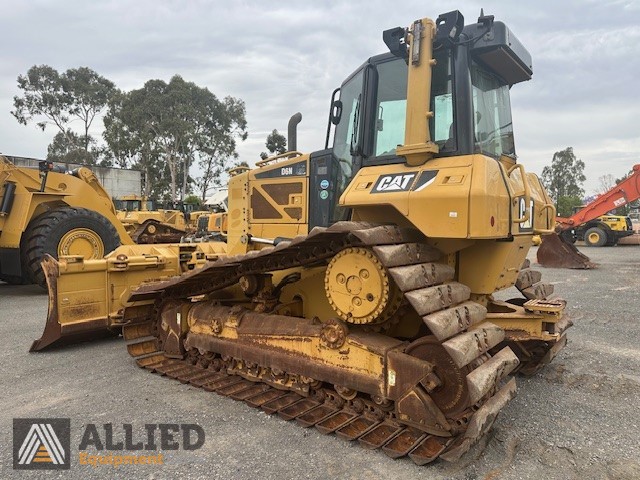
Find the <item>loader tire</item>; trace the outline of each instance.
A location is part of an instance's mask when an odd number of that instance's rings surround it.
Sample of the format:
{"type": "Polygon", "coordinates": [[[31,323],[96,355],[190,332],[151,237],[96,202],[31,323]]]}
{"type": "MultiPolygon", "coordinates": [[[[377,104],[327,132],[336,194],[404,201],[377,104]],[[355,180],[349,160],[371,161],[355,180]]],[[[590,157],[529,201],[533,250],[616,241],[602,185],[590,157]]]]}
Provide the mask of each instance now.
{"type": "Polygon", "coordinates": [[[31,222],[25,233],[23,267],[32,282],[37,284],[46,289],[46,280],[40,264],[44,255],[48,254],[57,259],[62,255],[82,255],[85,260],[101,258],[119,246],[120,240],[116,229],[106,218],[94,211],[82,208],[72,207],[63,207],[48,212],[37,217],[31,222]]]}
{"type": "Polygon", "coordinates": [[[591,246],[600,247],[604,246],[607,242],[607,233],[598,227],[590,227],[586,232],[584,236],[584,240],[587,246],[591,246]]]}
{"type": "Polygon", "coordinates": [[[616,232],[610,231],[608,232],[607,233],[607,239],[606,246],[616,246],[618,242],[618,238],[615,233],[616,232]]]}

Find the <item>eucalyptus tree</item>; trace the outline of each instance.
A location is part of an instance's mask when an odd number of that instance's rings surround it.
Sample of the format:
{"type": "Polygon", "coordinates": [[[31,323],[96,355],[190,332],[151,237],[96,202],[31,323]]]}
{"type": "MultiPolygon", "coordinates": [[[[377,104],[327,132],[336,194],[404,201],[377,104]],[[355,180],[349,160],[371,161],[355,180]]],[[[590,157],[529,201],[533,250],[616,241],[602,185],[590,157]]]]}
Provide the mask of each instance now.
{"type": "Polygon", "coordinates": [[[151,191],[154,185],[164,183],[163,174],[165,170],[168,177],[169,198],[175,203],[178,199],[178,189],[182,198],[188,193],[191,166],[197,161],[203,170],[203,176],[199,183],[204,192],[220,174],[219,166],[236,156],[236,139],[246,139],[246,124],[244,102],[228,96],[222,102],[206,88],[200,87],[176,75],[168,83],[157,79],[147,81],[142,88],[118,95],[110,104],[105,120],[104,138],[120,162],[125,163],[135,157],[142,166],[151,191]]]}

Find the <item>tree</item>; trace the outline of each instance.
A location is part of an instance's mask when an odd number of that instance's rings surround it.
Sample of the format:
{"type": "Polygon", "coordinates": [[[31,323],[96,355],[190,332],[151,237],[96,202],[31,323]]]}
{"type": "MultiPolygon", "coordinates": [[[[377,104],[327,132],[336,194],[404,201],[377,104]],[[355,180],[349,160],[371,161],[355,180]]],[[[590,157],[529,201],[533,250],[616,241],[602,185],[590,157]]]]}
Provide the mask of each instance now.
{"type": "Polygon", "coordinates": [[[114,164],[112,161],[113,157],[109,149],[103,146],[98,146],[96,140],[90,137],[87,145],[86,139],[72,131],[67,131],[66,135],[61,132],[57,133],[48,147],[47,160],[67,164],[77,164],[93,166],[110,167],[114,164]]]}
{"type": "Polygon", "coordinates": [[[193,195],[190,195],[186,196],[183,202],[184,204],[201,206],[202,202],[199,196],[193,195]]]}
{"type": "Polygon", "coordinates": [[[569,207],[574,205],[577,199],[579,205],[584,194],[584,190],[582,186],[586,178],[583,172],[585,166],[583,161],[576,158],[572,147],[569,147],[564,150],[554,153],[551,166],[545,166],[542,172],[541,179],[550,196],[554,199],[559,216],[566,216],[571,215],[572,211],[569,207]]]}
{"type": "MultiPolygon", "coordinates": [[[[617,185],[626,179],[635,172],[632,169],[620,178],[616,178],[611,174],[607,174],[599,177],[600,184],[600,188],[597,193],[601,195],[606,193],[612,189],[617,185]]],[[[628,204],[617,208],[613,211],[617,215],[628,215],[631,209],[631,204],[628,204]]]]}
{"type": "Polygon", "coordinates": [[[245,161],[244,160],[242,161],[236,161],[230,169],[239,167],[243,167],[250,168],[249,164],[245,161]]]}
{"type": "Polygon", "coordinates": [[[180,198],[188,194],[190,180],[189,171],[191,165],[198,160],[205,173],[198,183],[203,192],[203,199],[213,181],[218,178],[226,161],[236,157],[236,139],[246,140],[246,123],[244,102],[229,96],[221,102],[207,89],[186,81],[176,74],[168,84],[162,80],[150,80],[140,89],[115,96],[110,103],[105,119],[104,139],[113,151],[118,164],[139,162],[145,175],[145,194],[156,189],[156,196],[161,197],[167,192],[159,187],[165,184],[171,201],[176,202],[180,185],[180,198]]]}
{"type": "Polygon", "coordinates": [[[113,83],[87,67],[69,69],[62,74],[48,65],[33,65],[26,75],[18,75],[18,88],[23,91],[23,96],[14,96],[14,110],[10,113],[24,126],[36,119],[36,125],[44,131],[48,125],[54,125],[59,131],[60,137],[54,138],[55,144],[49,146],[56,155],[62,146],[66,156],[69,148],[77,149],[78,144],[86,155],[81,155],[86,161],[81,163],[95,164],[95,154],[90,153],[90,147],[95,148],[95,143],[89,134],[89,130],[95,118],[106,106],[110,97],[115,94],[116,89],[113,83]],[[68,127],[75,117],[83,123],[82,134],[78,135],[68,127]]]}
{"type": "Polygon", "coordinates": [[[596,193],[603,194],[607,192],[617,184],[620,180],[616,180],[612,174],[606,174],[599,177],[599,188],[596,193]]]}
{"type": "Polygon", "coordinates": [[[83,124],[83,130],[84,148],[88,153],[90,141],[89,130],[96,116],[103,111],[107,105],[109,100],[117,91],[114,83],[87,67],[82,67],[74,69],[69,69],[61,76],[63,91],[67,94],[69,102],[68,108],[69,114],[79,119],[83,124]]]}
{"type": "Polygon", "coordinates": [[[200,155],[199,165],[203,173],[198,182],[203,203],[206,199],[209,189],[221,186],[223,175],[229,168],[230,162],[237,159],[236,140],[244,141],[247,137],[246,109],[243,101],[227,95],[222,102],[216,101],[209,104],[211,108],[209,121],[204,123],[203,128],[205,134],[201,136],[201,141],[199,145],[200,155]]]}
{"type": "Polygon", "coordinates": [[[582,197],[572,196],[562,196],[558,199],[556,207],[558,215],[564,217],[570,217],[574,212],[577,207],[581,207],[584,203],[582,197]]]}
{"type": "Polygon", "coordinates": [[[58,132],[54,137],[52,142],[48,147],[47,160],[67,164],[71,163],[80,164],[87,164],[91,165],[95,163],[95,159],[84,148],[84,139],[71,130],[66,132],[58,132]]]}
{"type": "Polygon", "coordinates": [[[263,160],[274,154],[281,154],[287,152],[287,141],[286,137],[278,132],[275,128],[266,138],[265,146],[266,146],[271,155],[270,155],[265,152],[261,152],[260,156],[263,160]]]}
{"type": "Polygon", "coordinates": [[[28,70],[26,75],[19,75],[17,79],[18,88],[24,92],[22,97],[14,96],[14,109],[11,113],[21,125],[26,125],[34,119],[38,118],[36,125],[44,131],[47,125],[51,124],[56,126],[62,133],[66,135],[69,118],[68,110],[71,103],[68,93],[64,92],[62,79],[57,70],[47,65],[34,66],[28,70]]]}
{"type": "Polygon", "coordinates": [[[125,117],[124,104],[130,101],[129,94],[121,92],[116,92],[109,101],[107,111],[103,119],[104,130],[102,135],[113,158],[116,166],[123,168],[128,168],[139,161],[143,142],[130,127],[131,123],[131,119],[125,117]]]}

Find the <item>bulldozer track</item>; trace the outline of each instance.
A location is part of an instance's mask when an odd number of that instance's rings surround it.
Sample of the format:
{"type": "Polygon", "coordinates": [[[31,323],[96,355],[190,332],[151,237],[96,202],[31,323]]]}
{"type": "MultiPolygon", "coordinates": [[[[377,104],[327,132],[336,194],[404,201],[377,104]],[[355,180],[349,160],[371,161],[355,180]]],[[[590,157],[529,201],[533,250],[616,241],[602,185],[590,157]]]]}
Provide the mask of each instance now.
{"type": "Polygon", "coordinates": [[[141,244],[174,243],[178,243],[186,233],[167,224],[162,223],[156,220],[151,219],[145,221],[136,228],[130,235],[134,243],[141,244]]]}
{"type": "MultiPolygon", "coordinates": [[[[574,324],[565,316],[562,321],[554,326],[555,333],[561,334],[557,341],[531,340],[523,342],[515,341],[509,343],[510,347],[519,354],[520,363],[513,372],[526,376],[532,376],[544,368],[567,343],[566,330],[574,324]]],[[[549,301],[554,292],[554,286],[542,281],[542,272],[531,268],[530,260],[526,259],[521,267],[515,286],[525,298],[520,301],[516,299],[508,300],[522,306],[525,300],[549,301]]]]}
{"type": "MultiPolygon", "coordinates": [[[[132,294],[130,301],[147,301],[148,305],[125,308],[124,336],[130,354],[142,368],[245,403],[306,427],[315,426],[321,433],[333,433],[346,440],[358,440],[365,448],[382,450],[392,458],[408,456],[417,464],[422,465],[440,458],[451,461],[458,458],[489,430],[497,414],[515,394],[515,378],[503,384],[502,379],[517,366],[518,359],[507,346],[491,358],[487,352],[503,341],[504,333],[499,327],[484,321],[487,309],[469,300],[470,292],[467,287],[453,281],[453,268],[433,261],[441,256],[440,252],[426,244],[421,234],[412,229],[352,222],[340,222],[328,228],[316,228],[309,234],[275,246],[243,255],[222,258],[196,271],[166,281],[142,286],[132,294]],[[405,308],[413,308],[423,319],[431,333],[407,345],[405,352],[429,361],[440,362],[443,378],[457,387],[452,391],[434,389],[434,408],[446,429],[438,433],[407,424],[395,415],[394,401],[383,401],[361,392],[341,393],[341,387],[320,380],[306,379],[308,386],[302,389],[286,389],[281,385],[263,383],[238,368],[245,360],[191,348],[182,356],[166,355],[158,319],[161,306],[173,300],[191,298],[233,285],[244,275],[322,264],[342,250],[350,247],[364,247],[374,252],[390,274],[406,300],[405,308]]],[[[269,365],[258,365],[260,369],[270,371],[269,365]]],[[[287,372],[300,380],[305,378],[293,372],[287,372]]]]}

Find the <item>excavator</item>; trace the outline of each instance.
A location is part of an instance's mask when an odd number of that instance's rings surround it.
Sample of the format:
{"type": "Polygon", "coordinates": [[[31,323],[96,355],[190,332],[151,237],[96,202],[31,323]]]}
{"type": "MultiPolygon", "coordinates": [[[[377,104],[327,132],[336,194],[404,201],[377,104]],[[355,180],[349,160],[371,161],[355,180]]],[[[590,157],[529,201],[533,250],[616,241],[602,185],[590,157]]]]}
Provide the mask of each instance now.
{"type": "Polygon", "coordinates": [[[533,234],[552,234],[557,213],[538,177],[517,161],[509,96],[511,87],[532,78],[531,56],[505,24],[482,12],[477,22],[466,25],[459,10],[382,32],[388,52],[368,58],[332,94],[324,148],[310,153],[297,152],[295,128],[301,116],[292,116],[288,152],[233,175],[228,182],[228,212],[221,213],[219,229],[224,241],[169,245],[133,245],[120,247],[100,261],[77,257],[46,258],[43,264],[51,296],[44,335],[32,345],[33,352],[67,341],[121,331],[129,353],[140,368],[243,402],[281,418],[383,451],[394,459],[407,456],[420,465],[439,459],[455,461],[489,431],[496,417],[517,392],[513,372],[533,373],[551,360],[566,343],[566,329],[571,326],[564,299],[550,298],[554,286],[544,283],[526,259],[533,234]],[[501,302],[493,294],[515,285],[523,297],[501,302]]]}
{"type": "Polygon", "coordinates": [[[609,212],[635,201],[640,198],[640,163],[632,167],[631,173],[623,180],[609,190],[578,210],[569,218],[559,217],[555,218],[557,223],[554,234],[543,237],[537,252],[538,263],[546,267],[585,269],[592,268],[596,265],[585,255],[580,252],[573,244],[577,238],[583,239],[588,246],[615,246],[620,239],[633,235],[631,220],[627,217],[612,216],[610,223],[607,220],[609,212]]]}

